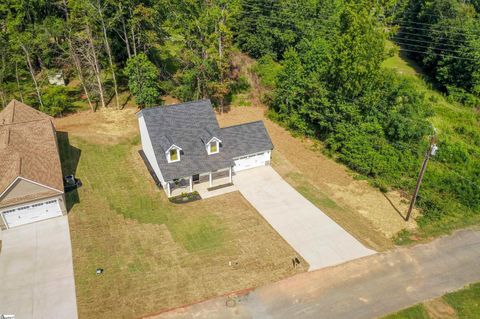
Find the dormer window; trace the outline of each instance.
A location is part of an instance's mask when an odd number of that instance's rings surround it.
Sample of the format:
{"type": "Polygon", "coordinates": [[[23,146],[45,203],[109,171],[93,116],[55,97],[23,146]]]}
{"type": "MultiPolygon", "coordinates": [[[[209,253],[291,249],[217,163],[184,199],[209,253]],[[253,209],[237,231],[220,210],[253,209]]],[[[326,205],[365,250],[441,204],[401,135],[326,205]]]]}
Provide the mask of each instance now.
{"type": "Polygon", "coordinates": [[[201,141],[203,142],[208,155],[216,154],[219,153],[221,144],[222,142],[219,137],[219,130],[214,128],[204,128],[201,133],[200,136],[201,141]]]}
{"type": "Polygon", "coordinates": [[[210,155],[219,153],[219,145],[221,141],[219,139],[215,138],[214,138],[210,140],[206,146],[207,152],[210,155]]]}
{"type": "Polygon", "coordinates": [[[178,147],[174,145],[168,149],[166,153],[166,155],[168,163],[171,163],[180,161],[181,148],[178,147]]]}
{"type": "Polygon", "coordinates": [[[217,141],[213,141],[211,142],[210,143],[210,154],[213,154],[218,153],[218,143],[217,141]]]}
{"type": "Polygon", "coordinates": [[[178,161],[179,159],[178,151],[177,149],[173,149],[169,151],[170,158],[170,162],[178,161]]]}

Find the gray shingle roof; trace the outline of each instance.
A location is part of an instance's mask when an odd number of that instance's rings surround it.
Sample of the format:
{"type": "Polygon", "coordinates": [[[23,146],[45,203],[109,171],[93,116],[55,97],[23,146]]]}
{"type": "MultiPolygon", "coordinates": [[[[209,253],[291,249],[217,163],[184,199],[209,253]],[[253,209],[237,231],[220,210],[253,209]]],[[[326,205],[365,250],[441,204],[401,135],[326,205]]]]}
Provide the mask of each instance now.
{"type": "Polygon", "coordinates": [[[224,152],[229,153],[232,158],[236,158],[242,156],[273,149],[273,145],[266,129],[262,121],[257,121],[249,123],[233,126],[222,128],[223,144],[224,152]]]}
{"type": "Polygon", "coordinates": [[[218,139],[222,140],[220,136],[220,130],[215,130],[211,128],[210,129],[206,128],[204,128],[200,134],[200,137],[202,141],[206,144],[214,137],[218,138],[218,139]]]}
{"type": "Polygon", "coordinates": [[[173,145],[175,145],[181,148],[181,146],[174,142],[174,140],[168,135],[163,135],[158,138],[158,143],[162,150],[165,152],[173,145]]]}
{"type": "Polygon", "coordinates": [[[141,111],[147,127],[157,161],[163,176],[166,181],[225,168],[233,166],[233,158],[258,152],[272,149],[273,145],[262,122],[257,122],[220,129],[209,99],[179,104],[145,109],[141,111]],[[168,163],[164,152],[174,143],[182,149],[180,162],[168,163]],[[213,136],[222,140],[219,153],[208,156],[205,145],[213,136]]]}

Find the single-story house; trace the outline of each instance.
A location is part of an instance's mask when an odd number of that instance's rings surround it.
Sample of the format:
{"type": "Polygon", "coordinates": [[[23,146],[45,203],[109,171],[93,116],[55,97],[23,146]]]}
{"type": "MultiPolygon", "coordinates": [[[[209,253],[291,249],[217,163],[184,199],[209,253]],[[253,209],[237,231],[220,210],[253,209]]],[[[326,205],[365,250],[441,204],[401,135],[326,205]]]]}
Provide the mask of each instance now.
{"type": "Polygon", "coordinates": [[[232,173],[247,169],[270,164],[273,145],[262,121],[258,121],[224,128],[220,128],[209,100],[201,100],[185,103],[144,109],[137,113],[143,152],[148,163],[159,184],[163,187],[168,197],[184,192],[193,192],[197,183],[208,183],[208,187],[216,187],[225,184],[232,183],[232,173]]]}
{"type": "Polygon", "coordinates": [[[56,131],[51,117],[16,100],[12,100],[0,113],[0,228],[4,229],[18,226],[66,214],[63,179],[57,142],[56,131]]]}

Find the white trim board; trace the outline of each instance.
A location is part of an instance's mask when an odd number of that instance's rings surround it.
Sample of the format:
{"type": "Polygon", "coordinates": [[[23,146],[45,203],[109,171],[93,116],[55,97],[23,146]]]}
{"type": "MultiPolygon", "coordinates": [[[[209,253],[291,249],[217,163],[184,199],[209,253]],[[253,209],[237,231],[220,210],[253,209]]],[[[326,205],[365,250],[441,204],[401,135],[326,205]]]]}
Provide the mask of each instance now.
{"type": "Polygon", "coordinates": [[[21,176],[19,176],[14,179],[14,180],[0,195],[0,199],[7,193],[18,180],[23,180],[34,184],[38,186],[44,187],[51,190],[58,192],[61,194],[62,194],[65,192],[48,186],[31,180],[21,176]]]}

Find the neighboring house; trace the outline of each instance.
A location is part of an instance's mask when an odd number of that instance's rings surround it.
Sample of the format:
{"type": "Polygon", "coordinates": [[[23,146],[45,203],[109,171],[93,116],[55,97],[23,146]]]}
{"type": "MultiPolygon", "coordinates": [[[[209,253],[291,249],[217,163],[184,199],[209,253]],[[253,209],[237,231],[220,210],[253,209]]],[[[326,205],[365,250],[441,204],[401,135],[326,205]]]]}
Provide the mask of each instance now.
{"type": "Polygon", "coordinates": [[[13,99],[0,113],[0,228],[4,229],[22,225],[62,215],[66,213],[62,172],[58,149],[56,133],[51,117],[13,99]]]}
{"type": "Polygon", "coordinates": [[[232,183],[232,173],[251,168],[270,164],[273,145],[262,121],[253,122],[224,128],[220,128],[209,99],[187,103],[144,109],[137,113],[140,129],[143,152],[153,172],[169,197],[174,196],[174,191],[179,189],[191,192],[195,189],[195,184],[205,182],[211,187],[232,183]]]}

